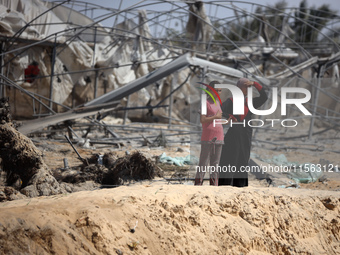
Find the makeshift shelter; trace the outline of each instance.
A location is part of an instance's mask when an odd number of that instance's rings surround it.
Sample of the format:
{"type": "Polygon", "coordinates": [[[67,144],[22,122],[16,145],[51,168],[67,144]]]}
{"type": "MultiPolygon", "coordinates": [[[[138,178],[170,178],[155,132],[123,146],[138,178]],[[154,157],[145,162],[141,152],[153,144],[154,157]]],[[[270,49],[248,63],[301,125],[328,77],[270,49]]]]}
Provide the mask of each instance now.
{"type": "MultiPolygon", "coordinates": [[[[126,3],[121,1],[119,6],[105,6],[79,1],[44,2],[37,0],[18,0],[12,1],[0,0],[1,18],[1,76],[3,81],[0,91],[1,96],[10,96],[14,117],[23,118],[40,117],[64,112],[82,106],[87,107],[118,100],[121,106],[137,110],[128,112],[128,117],[155,121],[173,119],[189,120],[190,110],[188,106],[198,102],[200,94],[193,84],[197,81],[217,79],[229,83],[234,82],[239,77],[250,77],[263,83],[266,87],[304,86],[311,90],[313,100],[308,106],[314,117],[322,120],[332,118],[328,123],[337,124],[339,120],[339,104],[340,96],[337,84],[339,76],[339,49],[338,36],[334,28],[339,22],[339,16],[334,14],[331,18],[322,18],[326,25],[321,31],[317,24],[303,18],[312,15],[307,9],[298,9],[269,7],[258,11],[261,6],[254,3],[242,2],[251,8],[241,8],[236,1],[222,3],[197,1],[189,4],[178,1],[143,1],[143,3],[126,3]],[[306,43],[295,40],[292,28],[297,24],[312,33],[318,32],[321,39],[316,43],[306,43]],[[39,64],[39,75],[31,82],[27,82],[24,71],[34,60],[39,64]],[[169,65],[177,67],[168,69],[169,65]],[[165,8],[154,8],[161,5],[165,8]],[[259,28],[251,28],[257,24],[259,28]],[[304,10],[308,15],[302,15],[304,10]]],[[[310,128],[311,136],[314,123],[313,117],[310,128]]]]}

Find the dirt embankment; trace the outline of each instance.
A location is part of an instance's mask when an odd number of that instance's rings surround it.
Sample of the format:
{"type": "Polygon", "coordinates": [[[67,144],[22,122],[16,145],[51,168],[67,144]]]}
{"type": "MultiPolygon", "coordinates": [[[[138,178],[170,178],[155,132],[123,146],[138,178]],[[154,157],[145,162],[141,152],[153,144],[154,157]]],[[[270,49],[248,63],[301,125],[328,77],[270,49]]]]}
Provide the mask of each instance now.
{"type": "Polygon", "coordinates": [[[303,190],[271,188],[256,188],[212,187],[208,186],[198,187],[187,185],[163,185],[155,183],[151,185],[137,185],[130,187],[79,192],[68,195],[60,195],[5,202],[0,204],[0,250],[7,254],[139,254],[340,254],[340,196],[339,192],[303,190]]]}

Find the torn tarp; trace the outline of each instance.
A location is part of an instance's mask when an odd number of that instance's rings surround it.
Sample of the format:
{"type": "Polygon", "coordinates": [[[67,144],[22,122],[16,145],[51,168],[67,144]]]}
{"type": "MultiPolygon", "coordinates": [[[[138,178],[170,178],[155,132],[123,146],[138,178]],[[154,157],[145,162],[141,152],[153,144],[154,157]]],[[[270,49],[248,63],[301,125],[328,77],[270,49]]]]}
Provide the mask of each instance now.
{"type": "Polygon", "coordinates": [[[308,183],[317,181],[321,176],[322,174],[322,170],[317,164],[309,163],[311,162],[305,163],[291,162],[287,160],[286,156],[283,154],[276,155],[274,156],[270,159],[264,159],[260,157],[255,154],[251,153],[251,157],[255,157],[264,162],[265,162],[278,166],[288,166],[290,170],[288,173],[286,173],[288,177],[294,180],[295,182],[300,183],[308,183]]]}
{"type": "Polygon", "coordinates": [[[198,164],[198,158],[192,155],[189,155],[185,157],[173,157],[167,156],[165,152],[163,152],[159,157],[159,159],[158,159],[160,163],[173,164],[178,166],[189,165],[193,165],[198,164]]]}

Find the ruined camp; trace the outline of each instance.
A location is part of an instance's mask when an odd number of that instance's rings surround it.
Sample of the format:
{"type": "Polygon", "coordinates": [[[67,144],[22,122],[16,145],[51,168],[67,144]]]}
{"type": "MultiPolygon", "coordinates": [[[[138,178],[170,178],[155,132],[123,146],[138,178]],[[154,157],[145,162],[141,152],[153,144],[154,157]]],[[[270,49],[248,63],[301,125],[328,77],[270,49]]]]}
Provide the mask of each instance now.
{"type": "MultiPolygon", "coordinates": [[[[260,1],[212,1],[152,0],[84,1],[0,0],[0,252],[6,254],[333,254],[340,254],[340,143],[340,14],[331,1],[316,4],[303,0],[298,3],[283,1],[264,3],[260,1]],[[234,127],[250,126],[249,159],[243,169],[248,171],[246,187],[228,186],[208,187],[212,183],[207,172],[202,180],[203,186],[197,186],[197,171],[202,155],[204,126],[202,120],[208,102],[223,109],[226,100],[232,100],[233,108],[247,111],[229,115],[221,112],[221,117],[213,121],[220,125],[224,136],[234,127]],[[266,92],[264,104],[257,108],[253,104],[263,88],[266,92]],[[251,82],[246,94],[238,84],[242,77],[251,82]],[[249,112],[254,113],[251,119],[244,118],[249,112]],[[210,85],[212,81],[218,93],[210,85]]],[[[215,154],[218,144],[214,138],[209,143],[215,154]]],[[[220,146],[234,146],[225,142],[220,146]]]]}

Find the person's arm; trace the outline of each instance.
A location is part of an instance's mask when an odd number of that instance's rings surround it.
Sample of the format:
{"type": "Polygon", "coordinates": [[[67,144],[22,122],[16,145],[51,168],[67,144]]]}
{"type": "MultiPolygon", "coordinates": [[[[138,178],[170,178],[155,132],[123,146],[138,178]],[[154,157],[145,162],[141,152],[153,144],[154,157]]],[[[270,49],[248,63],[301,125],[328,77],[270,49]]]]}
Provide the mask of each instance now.
{"type": "Polygon", "coordinates": [[[257,89],[260,94],[260,96],[255,98],[253,98],[253,105],[255,109],[259,108],[260,107],[265,103],[268,98],[268,97],[264,89],[259,83],[255,82],[253,82],[253,86],[257,89]]]}
{"type": "Polygon", "coordinates": [[[223,112],[219,111],[215,114],[217,115],[207,117],[206,115],[201,115],[200,120],[200,121],[202,124],[205,123],[209,123],[213,121],[215,119],[221,119],[222,117],[222,113],[223,112]]]}
{"type": "Polygon", "coordinates": [[[228,120],[228,123],[230,119],[233,119],[233,121],[237,121],[235,117],[233,115],[233,103],[231,99],[229,97],[224,103],[223,101],[222,107],[223,117],[228,120]]]}

